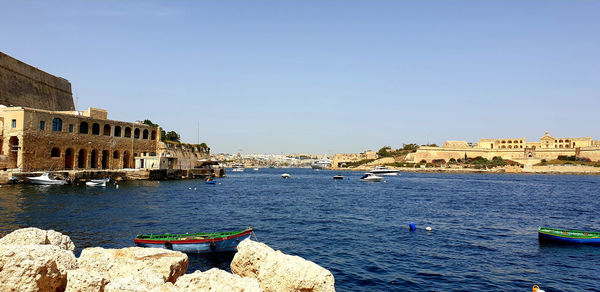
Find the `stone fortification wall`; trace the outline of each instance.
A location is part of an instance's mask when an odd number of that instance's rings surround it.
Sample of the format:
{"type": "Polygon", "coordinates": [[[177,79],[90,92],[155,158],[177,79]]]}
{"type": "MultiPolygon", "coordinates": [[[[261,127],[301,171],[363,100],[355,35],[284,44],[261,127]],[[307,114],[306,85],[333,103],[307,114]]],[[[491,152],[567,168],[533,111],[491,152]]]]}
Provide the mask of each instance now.
{"type": "Polygon", "coordinates": [[[204,159],[210,159],[210,148],[202,148],[198,145],[192,144],[179,143],[167,141],[165,142],[160,142],[158,145],[158,152],[159,156],[164,157],[173,157],[177,159],[176,165],[172,165],[174,169],[189,169],[194,168],[199,166],[200,164],[199,160],[204,159]]]}
{"type": "Polygon", "coordinates": [[[72,94],[70,82],[66,79],[54,76],[0,52],[0,104],[8,106],[19,106],[58,111],[70,111],[75,109],[72,94]]]}
{"type": "Polygon", "coordinates": [[[465,155],[469,158],[473,158],[479,156],[490,160],[497,156],[507,159],[518,161],[526,160],[537,163],[543,159],[550,160],[555,159],[559,156],[576,156],[589,158],[594,161],[600,160],[600,147],[575,148],[547,149],[546,148],[533,150],[529,149],[500,149],[464,148],[421,147],[414,153],[408,155],[407,160],[413,162],[419,162],[423,160],[430,162],[436,159],[443,159],[447,161],[451,159],[464,159],[465,155]]]}

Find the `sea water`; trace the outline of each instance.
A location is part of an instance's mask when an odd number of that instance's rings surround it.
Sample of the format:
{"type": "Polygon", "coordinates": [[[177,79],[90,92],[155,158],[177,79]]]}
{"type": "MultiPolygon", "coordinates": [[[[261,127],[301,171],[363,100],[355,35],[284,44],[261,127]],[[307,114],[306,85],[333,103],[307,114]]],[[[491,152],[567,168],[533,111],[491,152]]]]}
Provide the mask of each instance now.
{"type": "MultiPolygon", "coordinates": [[[[536,283],[547,291],[592,291],[600,289],[600,247],[580,245],[569,246],[540,245],[537,239],[537,226],[600,231],[600,176],[402,173],[396,177],[387,177],[380,183],[358,181],[362,173],[350,172],[315,171],[310,169],[248,169],[244,172],[228,172],[228,178],[217,179],[217,185],[207,185],[201,180],[122,182],[117,189],[112,183],[105,188],[78,186],[43,186],[21,185],[0,187],[0,235],[26,226],[57,230],[70,236],[77,247],[77,255],[84,248],[94,246],[117,248],[133,246],[133,239],[137,234],[233,231],[253,226],[258,239],[274,249],[312,261],[333,272],[338,291],[527,291],[536,283]],[[332,180],[335,174],[345,175],[344,180],[332,180]],[[409,231],[408,222],[414,222],[417,230],[409,231]],[[286,171],[292,178],[282,179],[280,175],[286,171]]],[[[232,255],[190,256],[190,272],[214,268],[228,269],[232,255]]]]}

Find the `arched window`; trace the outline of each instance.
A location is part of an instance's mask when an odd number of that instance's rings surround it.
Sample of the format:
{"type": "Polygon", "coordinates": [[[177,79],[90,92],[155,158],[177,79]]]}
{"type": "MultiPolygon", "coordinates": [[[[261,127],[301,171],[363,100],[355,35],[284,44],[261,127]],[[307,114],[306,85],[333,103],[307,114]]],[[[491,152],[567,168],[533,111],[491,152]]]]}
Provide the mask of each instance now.
{"type": "Polygon", "coordinates": [[[113,159],[118,159],[120,157],[119,152],[120,151],[114,151],[113,154],[113,159]]]}
{"type": "Polygon", "coordinates": [[[100,135],[100,125],[98,123],[94,123],[92,126],[92,134],[95,135],[100,135]]]}
{"type": "Polygon", "coordinates": [[[559,143],[563,143],[563,140],[561,139],[560,138],[559,143]]]}
{"type": "Polygon", "coordinates": [[[51,153],[51,157],[60,157],[60,149],[56,147],[54,147],[53,149],[52,147],[51,153]]]}
{"type": "Polygon", "coordinates": [[[119,126],[115,126],[114,132],[114,136],[116,137],[120,137],[121,135],[121,127],[119,126]]]}
{"type": "Polygon", "coordinates": [[[148,139],[148,130],[146,129],[145,128],[142,135],[143,139],[148,139]]]}
{"type": "Polygon", "coordinates": [[[134,137],[135,139],[139,139],[140,137],[140,129],[136,128],[134,131],[134,137]]]}
{"type": "Polygon", "coordinates": [[[62,120],[59,118],[54,118],[52,123],[52,127],[53,131],[61,132],[62,130],[62,120]]]}
{"type": "Polygon", "coordinates": [[[124,137],[130,138],[131,136],[131,129],[130,127],[126,127],[124,131],[124,137]]]}
{"type": "Polygon", "coordinates": [[[106,124],[103,129],[103,135],[106,136],[110,136],[111,132],[111,126],[107,124],[106,124]]]}
{"type": "Polygon", "coordinates": [[[81,122],[79,128],[79,133],[82,134],[88,134],[88,123],[86,122],[81,122]]]}
{"type": "Polygon", "coordinates": [[[156,132],[154,129],[151,133],[151,140],[156,140],[156,132]]]}
{"type": "Polygon", "coordinates": [[[510,145],[509,144],[508,149],[512,149],[512,145],[510,145]]]}

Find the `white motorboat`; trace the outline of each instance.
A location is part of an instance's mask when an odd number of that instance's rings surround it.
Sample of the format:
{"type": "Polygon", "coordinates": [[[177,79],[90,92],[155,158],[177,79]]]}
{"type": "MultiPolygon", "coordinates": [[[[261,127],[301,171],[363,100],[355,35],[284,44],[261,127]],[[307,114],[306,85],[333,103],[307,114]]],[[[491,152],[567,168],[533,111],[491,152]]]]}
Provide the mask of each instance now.
{"type": "Polygon", "coordinates": [[[257,171],[259,170],[259,168],[255,168],[252,170],[257,171]]]}
{"type": "Polygon", "coordinates": [[[291,175],[287,173],[284,173],[280,176],[285,179],[292,177],[291,176],[291,175]]]}
{"type": "Polygon", "coordinates": [[[110,180],[110,178],[106,178],[104,179],[93,179],[87,182],[86,181],[86,186],[95,187],[105,187],[107,182],[111,181],[110,180]]]}
{"type": "Polygon", "coordinates": [[[367,173],[362,177],[360,179],[361,181],[374,182],[380,182],[383,178],[383,177],[375,175],[376,174],[371,173],[367,173]]]}
{"type": "Polygon", "coordinates": [[[53,178],[51,178],[49,173],[43,173],[42,175],[35,177],[28,177],[31,183],[41,185],[63,185],[67,184],[67,181],[53,178]]]}
{"type": "Polygon", "coordinates": [[[369,172],[373,174],[385,176],[397,176],[400,171],[398,170],[390,169],[386,167],[382,166],[374,166],[376,167],[369,171],[369,172]]]}
{"type": "Polygon", "coordinates": [[[243,164],[236,164],[232,165],[232,171],[235,172],[243,172],[245,169],[245,165],[243,164]]]}
{"type": "Polygon", "coordinates": [[[324,158],[324,159],[317,161],[311,164],[311,167],[314,169],[325,169],[332,166],[333,161],[326,158],[324,158]]]}

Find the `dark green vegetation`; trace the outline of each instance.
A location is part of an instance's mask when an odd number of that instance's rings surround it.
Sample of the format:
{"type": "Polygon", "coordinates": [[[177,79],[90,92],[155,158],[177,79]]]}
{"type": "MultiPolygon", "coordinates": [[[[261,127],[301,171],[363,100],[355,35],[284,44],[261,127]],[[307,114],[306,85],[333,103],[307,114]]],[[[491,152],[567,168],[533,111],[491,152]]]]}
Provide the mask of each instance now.
{"type": "Polygon", "coordinates": [[[541,163],[536,164],[541,166],[550,165],[585,165],[589,166],[600,167],[600,161],[595,162],[590,159],[586,157],[568,156],[560,155],[557,159],[550,160],[542,159],[541,163]]]}

